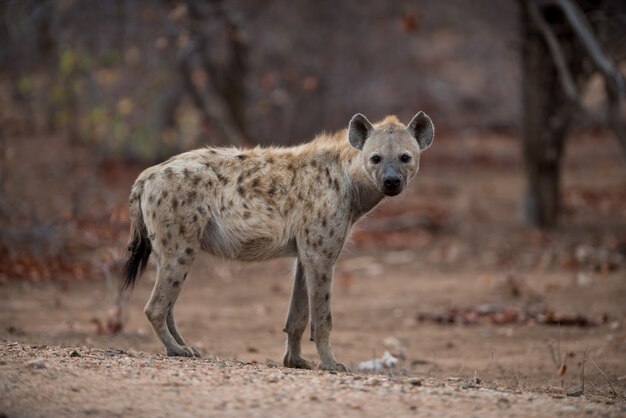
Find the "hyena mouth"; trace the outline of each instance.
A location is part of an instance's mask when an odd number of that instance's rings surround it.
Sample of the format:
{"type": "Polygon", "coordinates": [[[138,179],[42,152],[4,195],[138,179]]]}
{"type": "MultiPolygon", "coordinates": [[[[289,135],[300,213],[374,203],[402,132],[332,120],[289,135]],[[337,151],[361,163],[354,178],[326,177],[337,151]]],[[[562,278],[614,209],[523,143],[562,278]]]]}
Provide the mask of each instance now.
{"type": "Polygon", "coordinates": [[[383,190],[383,194],[390,197],[395,196],[401,193],[402,192],[402,188],[400,187],[396,187],[398,188],[391,188],[393,189],[386,188],[383,190]]]}

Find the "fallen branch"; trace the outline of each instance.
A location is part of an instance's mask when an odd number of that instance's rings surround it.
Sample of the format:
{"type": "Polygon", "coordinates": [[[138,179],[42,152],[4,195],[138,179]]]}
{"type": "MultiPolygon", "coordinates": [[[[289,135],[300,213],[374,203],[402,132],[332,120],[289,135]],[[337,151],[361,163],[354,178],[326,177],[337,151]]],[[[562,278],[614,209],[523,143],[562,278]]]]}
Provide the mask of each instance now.
{"type": "MultiPolygon", "coordinates": [[[[421,313],[417,315],[418,321],[428,321],[440,324],[474,325],[484,323],[492,325],[527,324],[537,324],[544,325],[590,327],[604,323],[608,320],[605,315],[598,319],[594,319],[583,315],[563,315],[544,307],[540,309],[534,309],[527,307],[488,305],[466,308],[459,308],[451,307],[446,310],[429,313],[421,313]]],[[[562,357],[556,353],[551,353],[558,369],[563,363],[562,357]]]]}

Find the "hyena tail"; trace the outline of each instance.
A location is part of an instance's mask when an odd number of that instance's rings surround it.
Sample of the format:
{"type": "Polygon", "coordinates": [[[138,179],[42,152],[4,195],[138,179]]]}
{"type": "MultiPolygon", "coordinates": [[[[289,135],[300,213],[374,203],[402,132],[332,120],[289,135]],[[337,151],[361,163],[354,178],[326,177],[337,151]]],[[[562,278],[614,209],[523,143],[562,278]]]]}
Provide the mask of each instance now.
{"type": "Polygon", "coordinates": [[[142,215],[140,199],[140,193],[132,193],[130,200],[130,219],[131,223],[129,243],[127,249],[127,258],[124,266],[121,287],[122,291],[133,288],[136,281],[145,268],[152,250],[150,241],[147,235],[147,231],[142,215]]]}

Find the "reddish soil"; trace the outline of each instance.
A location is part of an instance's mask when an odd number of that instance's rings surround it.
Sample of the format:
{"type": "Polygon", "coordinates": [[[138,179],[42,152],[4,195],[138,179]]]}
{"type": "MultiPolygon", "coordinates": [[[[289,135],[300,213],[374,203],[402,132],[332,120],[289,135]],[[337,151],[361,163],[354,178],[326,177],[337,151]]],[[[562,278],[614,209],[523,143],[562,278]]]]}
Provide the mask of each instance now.
{"type": "MultiPolygon", "coordinates": [[[[166,359],[142,312],[153,282],[154,270],[150,267],[124,307],[124,330],[119,334],[99,334],[93,318],[104,321],[114,298],[112,277],[79,281],[63,277],[39,283],[5,277],[0,287],[0,416],[194,416],[201,415],[254,416],[332,415],[361,416],[399,415],[446,416],[624,416],[626,409],[626,174],[615,142],[602,135],[580,134],[571,140],[563,178],[564,212],[559,228],[544,233],[523,227],[519,210],[524,181],[518,144],[507,136],[442,137],[423,158],[421,171],[406,194],[390,200],[358,226],[336,269],[333,303],[334,317],[333,344],[337,357],[355,370],[347,374],[287,370],[280,366],[286,336],[281,332],[288,304],[293,261],[281,260],[255,264],[217,263],[209,259],[198,262],[176,305],[179,330],[204,355],[204,359],[166,359]],[[585,326],[545,325],[539,321],[500,317],[489,312],[516,308],[519,312],[547,309],[563,318],[582,317],[590,323],[585,326]],[[385,350],[405,355],[394,368],[372,372],[358,371],[359,362],[381,356],[385,350]],[[488,313],[477,322],[459,315],[446,325],[430,319],[476,306],[488,313]],[[565,393],[580,384],[584,358],[584,395],[572,398],[565,393]]],[[[95,265],[109,261],[125,245],[115,233],[104,245],[81,256],[95,265]]],[[[103,180],[120,206],[137,169],[103,180]]],[[[316,360],[313,344],[303,343],[305,357],[316,360]]]]}

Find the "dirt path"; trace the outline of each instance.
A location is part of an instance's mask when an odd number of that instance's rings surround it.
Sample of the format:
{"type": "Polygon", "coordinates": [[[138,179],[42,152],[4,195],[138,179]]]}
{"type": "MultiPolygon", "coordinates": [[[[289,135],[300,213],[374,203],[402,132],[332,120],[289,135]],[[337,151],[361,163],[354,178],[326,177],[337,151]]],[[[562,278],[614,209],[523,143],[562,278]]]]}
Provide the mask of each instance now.
{"type": "Polygon", "coordinates": [[[534,416],[625,416],[626,404],[609,401],[590,402],[582,398],[567,397],[560,393],[540,394],[524,391],[501,391],[457,381],[355,374],[333,374],[316,371],[299,371],[265,365],[210,359],[173,359],[153,354],[81,347],[70,348],[38,346],[2,341],[0,349],[4,354],[0,364],[0,380],[3,390],[0,406],[3,416],[51,417],[56,416],[269,416],[356,416],[360,417],[399,416],[511,416],[529,417],[534,416]]]}

